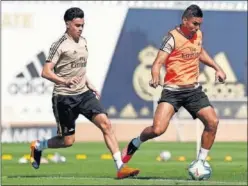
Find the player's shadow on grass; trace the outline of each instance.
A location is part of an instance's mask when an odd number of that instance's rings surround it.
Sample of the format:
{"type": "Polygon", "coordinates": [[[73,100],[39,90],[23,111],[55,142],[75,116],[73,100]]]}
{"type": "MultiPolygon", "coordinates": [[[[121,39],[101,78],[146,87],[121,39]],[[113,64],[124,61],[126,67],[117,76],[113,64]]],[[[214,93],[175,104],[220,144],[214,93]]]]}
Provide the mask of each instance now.
{"type": "MultiPolygon", "coordinates": [[[[148,176],[144,177],[135,176],[133,177],[129,177],[124,179],[129,179],[144,180],[179,180],[186,181],[190,179],[185,179],[177,177],[146,177],[148,176]]],[[[117,179],[116,177],[115,179],[117,179]]]]}
{"type": "MultiPolygon", "coordinates": [[[[46,174],[42,175],[40,174],[38,175],[15,175],[7,176],[7,178],[79,178],[83,179],[83,178],[87,179],[91,178],[100,179],[109,179],[118,180],[120,179],[110,176],[86,176],[71,174],[63,175],[59,174],[45,175],[46,174]]],[[[179,180],[186,181],[190,179],[186,179],[175,177],[143,177],[136,176],[132,177],[124,178],[125,179],[142,180],[179,180]]]]}
{"type": "Polygon", "coordinates": [[[109,176],[99,176],[95,177],[91,176],[86,176],[71,174],[64,175],[62,174],[56,174],[48,175],[42,174],[39,174],[35,175],[11,175],[6,177],[9,178],[83,178],[81,179],[86,178],[84,179],[89,178],[100,178],[105,179],[103,178],[110,179],[114,179],[113,177],[109,176]]]}

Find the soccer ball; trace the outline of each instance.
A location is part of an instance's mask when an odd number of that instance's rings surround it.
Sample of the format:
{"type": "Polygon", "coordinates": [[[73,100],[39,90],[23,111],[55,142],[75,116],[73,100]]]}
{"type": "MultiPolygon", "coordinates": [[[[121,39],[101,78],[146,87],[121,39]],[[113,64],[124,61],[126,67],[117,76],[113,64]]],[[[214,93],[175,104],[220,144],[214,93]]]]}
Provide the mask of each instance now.
{"type": "Polygon", "coordinates": [[[191,179],[196,180],[205,180],[209,179],[212,173],[212,170],[209,163],[206,161],[198,160],[193,161],[189,166],[188,171],[188,172],[191,179]]]}
{"type": "Polygon", "coordinates": [[[168,151],[163,151],[160,153],[160,157],[162,161],[168,161],[171,157],[171,153],[168,151]]]}

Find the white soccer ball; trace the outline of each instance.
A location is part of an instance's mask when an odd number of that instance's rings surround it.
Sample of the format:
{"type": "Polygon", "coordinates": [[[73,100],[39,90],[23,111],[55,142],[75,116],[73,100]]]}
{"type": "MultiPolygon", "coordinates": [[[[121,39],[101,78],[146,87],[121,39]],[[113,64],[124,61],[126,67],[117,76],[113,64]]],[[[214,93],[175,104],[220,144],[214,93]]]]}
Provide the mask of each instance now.
{"type": "Polygon", "coordinates": [[[66,157],[62,156],[60,158],[61,163],[62,162],[66,162],[66,157]]]}
{"type": "Polygon", "coordinates": [[[171,153],[168,151],[163,151],[160,153],[160,157],[162,161],[168,161],[171,157],[171,153]]]}
{"type": "Polygon", "coordinates": [[[196,180],[205,180],[209,179],[212,173],[212,170],[209,163],[206,161],[198,160],[193,161],[189,166],[188,171],[188,172],[191,179],[196,180]]]}

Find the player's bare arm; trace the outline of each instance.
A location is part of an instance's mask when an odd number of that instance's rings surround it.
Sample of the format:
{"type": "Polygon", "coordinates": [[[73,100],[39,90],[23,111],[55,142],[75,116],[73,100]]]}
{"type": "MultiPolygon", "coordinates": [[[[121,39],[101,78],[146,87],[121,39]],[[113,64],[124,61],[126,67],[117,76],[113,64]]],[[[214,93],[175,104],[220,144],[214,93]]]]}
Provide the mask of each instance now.
{"type": "Polygon", "coordinates": [[[95,87],[91,82],[87,76],[86,77],[86,86],[95,93],[98,98],[100,98],[100,94],[95,87]]]}
{"type": "Polygon", "coordinates": [[[200,55],[200,61],[204,64],[208,66],[213,68],[216,72],[216,80],[218,80],[220,82],[224,82],[226,78],[226,74],[225,73],[219,65],[215,63],[213,59],[212,59],[204,48],[203,47],[200,55]]]}
{"type": "Polygon", "coordinates": [[[51,62],[46,62],[42,70],[42,74],[41,75],[42,77],[47,79],[55,83],[56,84],[63,84],[67,86],[73,85],[74,84],[78,84],[80,80],[80,78],[78,77],[73,77],[69,79],[65,79],[56,75],[53,70],[55,64],[51,62]]]}
{"type": "Polygon", "coordinates": [[[168,53],[161,50],[160,50],[157,55],[155,61],[153,63],[151,71],[152,79],[150,82],[150,86],[154,88],[156,88],[160,83],[160,72],[161,68],[165,61],[168,57],[169,55],[168,53]]]}
{"type": "Polygon", "coordinates": [[[214,61],[209,55],[205,49],[203,47],[200,55],[200,61],[204,64],[210,67],[211,67],[217,71],[220,71],[221,69],[214,61]]]}

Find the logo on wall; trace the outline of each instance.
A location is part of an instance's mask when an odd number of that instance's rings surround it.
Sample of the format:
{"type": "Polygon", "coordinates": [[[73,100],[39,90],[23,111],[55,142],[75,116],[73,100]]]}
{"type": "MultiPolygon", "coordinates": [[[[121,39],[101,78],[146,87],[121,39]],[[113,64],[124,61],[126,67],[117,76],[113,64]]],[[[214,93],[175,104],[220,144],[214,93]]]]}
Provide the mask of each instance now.
{"type": "MultiPolygon", "coordinates": [[[[140,51],[138,55],[138,59],[140,63],[135,69],[134,73],[133,74],[133,84],[136,94],[142,99],[146,101],[153,101],[154,97],[154,96],[158,96],[161,94],[162,88],[163,87],[158,87],[155,89],[149,86],[149,82],[151,79],[151,70],[152,64],[156,57],[158,52],[158,49],[154,47],[151,44],[140,51]]],[[[164,77],[165,71],[164,73],[164,68],[162,68],[160,74],[160,78],[162,84],[162,82],[164,77]]]]}
{"type": "Polygon", "coordinates": [[[203,89],[207,95],[211,98],[236,98],[245,97],[246,92],[245,81],[244,83],[240,83],[234,71],[231,66],[231,62],[228,60],[227,55],[223,52],[218,52],[213,58],[216,63],[223,69],[227,76],[227,78],[224,84],[213,83],[215,82],[215,71],[211,68],[205,66],[200,75],[199,78],[200,83],[202,83],[203,89]]]}
{"type": "Polygon", "coordinates": [[[8,86],[7,90],[9,94],[14,95],[19,95],[17,94],[24,95],[34,95],[51,94],[53,89],[53,83],[50,82],[41,78],[41,69],[45,63],[46,57],[44,53],[45,52],[41,52],[37,54],[38,64],[33,61],[29,62],[22,71],[18,73],[14,79],[8,86]]]}
{"type": "MultiPolygon", "coordinates": [[[[153,106],[153,97],[160,97],[161,87],[154,89],[148,86],[151,78],[151,67],[163,38],[169,30],[174,29],[177,24],[180,25],[182,10],[167,10],[145,9],[129,9],[128,13],[121,31],[103,87],[101,100],[108,112],[111,118],[152,118],[154,109],[153,106]],[[159,22],[165,24],[156,24],[159,22]]],[[[211,68],[201,65],[201,72],[199,80],[203,85],[204,91],[211,97],[217,97],[223,99],[230,97],[242,97],[246,96],[246,80],[244,64],[247,60],[247,46],[245,42],[247,39],[246,29],[242,22],[246,20],[246,12],[231,13],[227,11],[206,11],[204,17],[204,23],[201,28],[204,34],[203,42],[203,46],[220,66],[227,72],[227,81],[225,85],[215,84],[215,75],[211,68]],[[241,20],[236,24],[237,28],[233,28],[223,21],[223,15],[226,19],[235,20],[241,20]],[[238,37],[233,35],[236,29],[241,31],[238,37]],[[240,47],[238,51],[232,46],[242,46],[246,47],[240,47]],[[215,28],[208,26],[214,22],[215,28]],[[216,34],[216,30],[218,30],[220,34],[216,34]],[[226,38],[227,35],[234,36],[226,38]],[[228,26],[229,29],[224,29],[228,26]]],[[[161,80],[163,80],[165,70],[161,71],[161,80]]]]}

